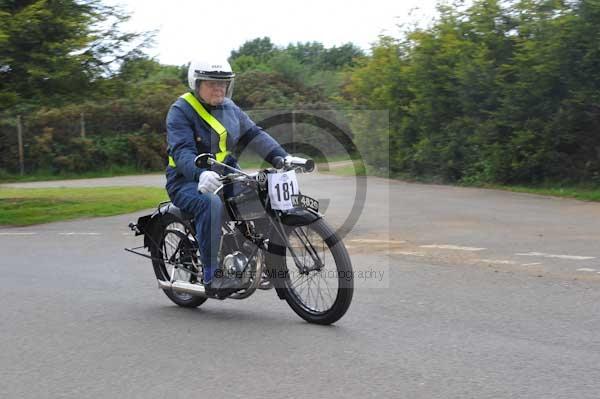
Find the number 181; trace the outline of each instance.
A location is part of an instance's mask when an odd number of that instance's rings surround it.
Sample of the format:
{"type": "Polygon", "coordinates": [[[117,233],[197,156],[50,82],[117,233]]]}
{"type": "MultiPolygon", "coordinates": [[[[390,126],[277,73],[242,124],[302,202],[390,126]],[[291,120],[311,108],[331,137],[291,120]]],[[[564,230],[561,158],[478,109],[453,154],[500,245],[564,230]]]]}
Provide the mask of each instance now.
{"type": "Polygon", "coordinates": [[[288,201],[290,200],[290,196],[294,194],[295,195],[293,182],[288,183],[286,182],[281,184],[281,188],[279,183],[274,186],[277,192],[277,197],[279,202],[281,202],[282,200],[282,194],[283,196],[283,201],[288,201]]]}

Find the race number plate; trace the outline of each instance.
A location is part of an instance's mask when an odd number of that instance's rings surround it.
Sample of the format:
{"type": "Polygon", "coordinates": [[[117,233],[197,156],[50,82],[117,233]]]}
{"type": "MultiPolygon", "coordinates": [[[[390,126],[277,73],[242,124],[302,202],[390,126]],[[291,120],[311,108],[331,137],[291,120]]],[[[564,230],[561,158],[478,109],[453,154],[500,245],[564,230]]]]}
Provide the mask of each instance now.
{"type": "Polygon", "coordinates": [[[271,206],[272,209],[281,210],[288,210],[294,208],[292,201],[292,196],[299,193],[299,189],[295,170],[282,173],[272,173],[268,175],[268,190],[271,206]]]}
{"type": "Polygon", "coordinates": [[[310,197],[303,195],[298,194],[300,195],[292,195],[292,205],[299,208],[310,209],[316,212],[318,212],[319,206],[319,202],[316,200],[310,197]]]}

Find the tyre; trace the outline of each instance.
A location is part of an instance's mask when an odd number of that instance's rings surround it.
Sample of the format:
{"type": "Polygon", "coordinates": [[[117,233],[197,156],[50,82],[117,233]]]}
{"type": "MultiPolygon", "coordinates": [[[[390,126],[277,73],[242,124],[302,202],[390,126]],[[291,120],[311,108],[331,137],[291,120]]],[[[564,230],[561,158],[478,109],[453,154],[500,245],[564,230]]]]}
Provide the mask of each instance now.
{"type": "Polygon", "coordinates": [[[285,264],[287,271],[282,287],[285,299],[289,305],[300,317],[311,323],[326,325],[334,323],[342,317],[349,308],[353,295],[353,276],[351,262],[347,251],[342,241],[328,224],[322,218],[306,226],[297,226],[288,228],[288,238],[291,249],[286,248],[285,264]]]}
{"type": "MultiPolygon", "coordinates": [[[[180,280],[193,283],[196,282],[196,276],[180,268],[176,268],[174,264],[188,268],[198,273],[201,273],[200,264],[198,258],[197,246],[192,242],[191,235],[182,222],[172,215],[168,214],[163,217],[162,223],[162,227],[155,235],[154,241],[156,245],[152,246],[151,254],[154,259],[153,264],[157,277],[164,281],[171,281],[175,272],[174,280],[180,280]]],[[[192,308],[198,307],[205,302],[208,298],[193,295],[186,293],[176,292],[170,289],[163,289],[164,292],[170,300],[181,307],[192,308]]]]}

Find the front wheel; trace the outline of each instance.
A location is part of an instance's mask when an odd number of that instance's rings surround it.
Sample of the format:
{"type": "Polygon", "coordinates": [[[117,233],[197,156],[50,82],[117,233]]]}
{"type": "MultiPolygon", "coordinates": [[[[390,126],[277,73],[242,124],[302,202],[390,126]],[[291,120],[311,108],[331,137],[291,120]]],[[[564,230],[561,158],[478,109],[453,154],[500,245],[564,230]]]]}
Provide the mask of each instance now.
{"type": "Polygon", "coordinates": [[[287,229],[289,245],[286,250],[285,263],[287,271],[283,286],[285,299],[289,305],[300,317],[311,323],[327,325],[335,322],[341,318],[349,308],[353,294],[353,274],[350,258],[342,241],[329,225],[323,219],[319,219],[307,226],[295,226],[287,229]]]}

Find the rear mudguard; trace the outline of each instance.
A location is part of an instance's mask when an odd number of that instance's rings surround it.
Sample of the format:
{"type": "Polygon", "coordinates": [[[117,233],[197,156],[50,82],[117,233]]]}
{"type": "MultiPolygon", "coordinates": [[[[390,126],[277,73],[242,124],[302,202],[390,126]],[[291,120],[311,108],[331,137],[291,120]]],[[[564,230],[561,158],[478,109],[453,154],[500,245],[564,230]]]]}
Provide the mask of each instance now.
{"type": "MultiPolygon", "coordinates": [[[[194,231],[191,221],[191,216],[183,212],[170,202],[160,203],[156,210],[151,214],[146,215],[139,218],[136,225],[136,235],[144,235],[144,245],[151,254],[159,253],[158,248],[162,233],[167,224],[172,223],[174,220],[182,223],[188,229],[192,232],[194,231]]],[[[157,279],[161,280],[164,278],[161,272],[156,260],[152,260],[153,266],[157,279]]]]}
{"type": "Polygon", "coordinates": [[[137,235],[144,234],[144,246],[149,249],[156,243],[154,243],[166,222],[164,217],[167,215],[171,215],[182,222],[182,224],[193,232],[194,230],[191,222],[192,218],[191,216],[183,212],[171,203],[169,202],[160,204],[158,208],[151,214],[140,217],[137,222],[137,235]]]}

